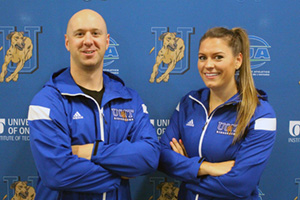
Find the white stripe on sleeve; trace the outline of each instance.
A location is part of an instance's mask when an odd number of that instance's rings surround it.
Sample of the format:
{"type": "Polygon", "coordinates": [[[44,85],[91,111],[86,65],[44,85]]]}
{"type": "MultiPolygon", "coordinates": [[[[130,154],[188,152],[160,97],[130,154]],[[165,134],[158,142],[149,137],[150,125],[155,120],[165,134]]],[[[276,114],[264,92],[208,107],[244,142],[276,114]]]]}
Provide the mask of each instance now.
{"type": "Polygon", "coordinates": [[[50,109],[45,107],[40,106],[36,106],[33,105],[29,106],[28,119],[29,120],[33,121],[34,120],[51,120],[50,115],[50,109]]]}
{"type": "Polygon", "coordinates": [[[276,118],[260,118],[255,121],[255,124],[254,129],[257,130],[275,131],[276,131],[276,118]]]}

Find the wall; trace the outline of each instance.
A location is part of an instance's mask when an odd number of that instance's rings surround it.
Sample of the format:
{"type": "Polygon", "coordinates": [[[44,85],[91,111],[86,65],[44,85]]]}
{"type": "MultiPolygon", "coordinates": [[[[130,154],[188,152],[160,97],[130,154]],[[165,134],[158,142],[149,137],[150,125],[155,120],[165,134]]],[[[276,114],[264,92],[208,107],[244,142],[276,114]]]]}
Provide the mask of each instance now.
{"type": "MultiPolygon", "coordinates": [[[[32,57],[26,61],[15,80],[10,80],[9,76],[15,70],[17,65],[9,63],[7,76],[0,84],[0,198],[11,199],[15,191],[10,186],[18,180],[27,182],[29,186],[35,186],[37,175],[29,145],[30,133],[26,119],[29,104],[33,96],[43,85],[54,71],[69,66],[69,55],[64,46],[64,35],[68,19],[77,11],[84,8],[91,8],[101,13],[107,21],[108,29],[112,39],[109,50],[106,55],[104,70],[114,73],[121,77],[128,86],[138,91],[148,108],[152,122],[156,129],[158,137],[162,135],[169,122],[168,120],[181,97],[189,91],[204,87],[197,70],[197,61],[198,43],[201,36],[207,29],[216,26],[225,26],[230,28],[240,26],[248,30],[251,44],[251,61],[256,87],[263,89],[268,93],[270,102],[277,113],[278,127],[277,137],[273,152],[260,182],[261,199],[268,200],[292,200],[300,196],[300,150],[300,124],[299,103],[300,35],[299,16],[300,1],[290,0],[210,0],[146,0],[55,0],[47,1],[29,0],[25,1],[17,0],[0,0],[0,49],[0,65],[4,64],[4,57],[12,42],[5,38],[13,31],[24,32],[24,36],[29,37],[33,43],[32,57]],[[184,42],[185,47],[184,58],[177,63],[167,82],[151,83],[149,81],[157,54],[162,44],[158,37],[165,32],[175,32],[184,42]]],[[[131,180],[133,199],[139,200],[152,198],[157,199],[160,191],[155,187],[161,182],[174,180],[159,172],[131,180]]],[[[167,65],[160,65],[159,76],[166,70],[167,65]]]]}

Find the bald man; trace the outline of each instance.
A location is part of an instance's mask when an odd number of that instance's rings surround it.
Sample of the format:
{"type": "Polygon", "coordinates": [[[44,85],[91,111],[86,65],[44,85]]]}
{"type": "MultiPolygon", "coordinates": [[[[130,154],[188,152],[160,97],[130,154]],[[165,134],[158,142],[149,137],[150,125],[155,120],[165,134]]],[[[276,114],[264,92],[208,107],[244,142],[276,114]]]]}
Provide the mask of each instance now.
{"type": "Polygon", "coordinates": [[[74,14],[68,22],[65,38],[65,47],[70,53],[70,67],[61,70],[53,74],[52,78],[48,81],[40,92],[35,95],[29,108],[28,118],[30,129],[30,143],[39,177],[36,189],[36,200],[52,200],[56,199],[71,200],[95,199],[100,200],[131,200],[128,179],[147,174],[156,170],[158,164],[160,148],[155,131],[150,122],[146,106],[135,91],[126,87],[123,81],[115,75],[103,72],[103,61],[105,52],[109,45],[109,36],[104,19],[96,11],[84,9],[74,14]]]}

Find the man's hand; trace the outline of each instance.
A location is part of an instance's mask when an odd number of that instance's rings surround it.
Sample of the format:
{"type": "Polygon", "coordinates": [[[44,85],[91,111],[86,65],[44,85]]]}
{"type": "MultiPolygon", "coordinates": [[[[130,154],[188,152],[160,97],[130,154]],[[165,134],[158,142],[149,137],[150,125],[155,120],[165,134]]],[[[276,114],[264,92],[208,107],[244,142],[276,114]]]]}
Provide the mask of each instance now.
{"type": "MultiPolygon", "coordinates": [[[[77,155],[78,157],[83,158],[90,160],[91,160],[92,150],[93,152],[94,143],[88,143],[90,144],[78,145],[72,145],[72,151],[73,155],[77,155]]],[[[130,177],[121,176],[122,179],[127,180],[134,178],[135,177],[128,178],[130,177]]]]}
{"type": "Polygon", "coordinates": [[[91,160],[92,150],[93,152],[94,143],[88,143],[90,144],[78,145],[72,145],[72,151],[73,155],[77,155],[78,157],[83,158],[90,160],[91,160]]]}

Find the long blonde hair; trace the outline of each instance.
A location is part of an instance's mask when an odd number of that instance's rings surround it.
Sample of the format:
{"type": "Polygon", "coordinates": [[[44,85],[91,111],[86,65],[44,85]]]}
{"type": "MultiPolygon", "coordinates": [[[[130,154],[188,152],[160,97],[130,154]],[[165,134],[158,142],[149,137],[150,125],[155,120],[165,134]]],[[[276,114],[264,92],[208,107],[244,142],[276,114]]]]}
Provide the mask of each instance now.
{"type": "Polygon", "coordinates": [[[255,87],[252,75],[250,61],[250,44],[249,40],[248,35],[244,29],[238,27],[230,30],[223,27],[214,27],[216,28],[209,29],[202,37],[200,41],[199,48],[202,42],[207,38],[221,38],[228,42],[228,46],[231,47],[234,56],[238,56],[239,53],[241,53],[243,57],[242,63],[240,68],[239,73],[236,79],[241,101],[238,105],[237,112],[238,110],[236,122],[237,126],[235,135],[233,140],[233,144],[245,137],[247,132],[246,130],[259,102],[258,93],[255,87]]]}

